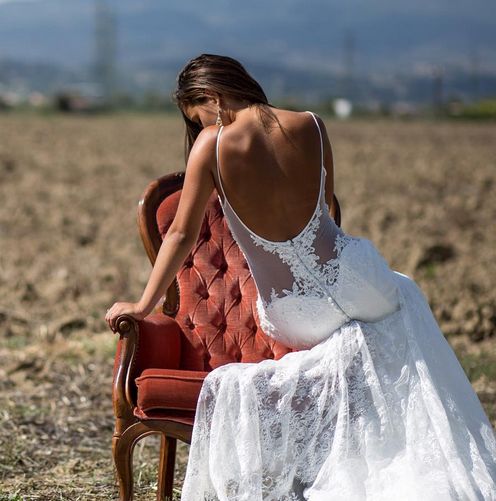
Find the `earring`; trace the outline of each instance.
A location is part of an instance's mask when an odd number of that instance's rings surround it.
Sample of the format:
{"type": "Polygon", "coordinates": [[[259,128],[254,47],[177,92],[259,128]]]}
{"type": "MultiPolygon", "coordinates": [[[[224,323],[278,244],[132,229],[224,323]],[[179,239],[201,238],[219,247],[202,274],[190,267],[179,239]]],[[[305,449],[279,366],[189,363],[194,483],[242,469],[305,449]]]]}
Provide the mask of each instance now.
{"type": "Polygon", "coordinates": [[[222,126],[223,125],[222,118],[220,114],[221,110],[219,106],[218,111],[216,122],[216,125],[222,126]]]}

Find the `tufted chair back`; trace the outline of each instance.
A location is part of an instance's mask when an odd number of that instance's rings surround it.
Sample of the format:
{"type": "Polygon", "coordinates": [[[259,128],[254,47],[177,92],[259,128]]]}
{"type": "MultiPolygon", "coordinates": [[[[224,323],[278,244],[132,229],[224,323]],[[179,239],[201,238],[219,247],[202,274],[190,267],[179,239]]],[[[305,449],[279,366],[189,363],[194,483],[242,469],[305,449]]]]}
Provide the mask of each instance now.
{"type": "MultiPolygon", "coordinates": [[[[163,312],[176,320],[184,333],[182,337],[180,369],[187,370],[208,371],[230,362],[258,362],[268,358],[278,359],[290,351],[296,351],[268,337],[260,328],[255,304],[257,295],[256,286],[244,256],[229,230],[215,189],[208,202],[198,240],[177,273],[176,278],[169,288],[163,306],[163,312]]],[[[184,172],[175,172],[158,179],[149,185],[141,201],[142,206],[138,216],[141,235],[152,264],[154,263],[162,241],[176,214],[184,179],[184,172]]]]}
{"type": "MultiPolygon", "coordinates": [[[[173,316],[183,330],[180,367],[185,370],[208,371],[230,362],[258,362],[267,358],[279,358],[292,349],[272,340],[259,328],[255,305],[257,292],[255,284],[243,254],[229,230],[215,189],[208,202],[198,240],[177,273],[174,285],[176,301],[168,298],[163,312],[173,316]]],[[[181,186],[169,194],[160,203],[156,212],[156,225],[162,241],[174,218],[181,194],[181,186]]],[[[184,177],[179,172],[174,177],[184,177]]]]}

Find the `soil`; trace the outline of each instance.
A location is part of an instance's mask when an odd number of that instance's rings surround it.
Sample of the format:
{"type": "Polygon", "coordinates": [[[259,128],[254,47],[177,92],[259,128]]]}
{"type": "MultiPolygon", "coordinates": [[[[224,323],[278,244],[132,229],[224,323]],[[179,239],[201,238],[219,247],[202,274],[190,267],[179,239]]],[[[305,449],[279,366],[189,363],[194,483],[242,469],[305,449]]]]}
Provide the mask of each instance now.
{"type": "MultiPolygon", "coordinates": [[[[0,114],[0,239],[0,500],[118,500],[111,453],[113,422],[111,379],[116,338],[104,320],[105,312],[115,301],[138,301],[145,286],[151,269],[136,228],[136,205],[148,183],[166,173],[183,169],[183,125],[177,115],[60,116],[56,115],[0,114]]],[[[455,350],[494,426],[496,426],[496,262],[496,175],[495,124],[406,121],[326,121],[334,152],[335,188],[342,210],[342,227],[349,233],[370,238],[394,269],[412,276],[423,289],[441,328],[455,350]]],[[[155,496],[158,436],[145,438],[135,449],[136,500],[151,499],[155,496]]],[[[184,475],[189,445],[179,442],[175,482],[177,500],[184,475]]]]}

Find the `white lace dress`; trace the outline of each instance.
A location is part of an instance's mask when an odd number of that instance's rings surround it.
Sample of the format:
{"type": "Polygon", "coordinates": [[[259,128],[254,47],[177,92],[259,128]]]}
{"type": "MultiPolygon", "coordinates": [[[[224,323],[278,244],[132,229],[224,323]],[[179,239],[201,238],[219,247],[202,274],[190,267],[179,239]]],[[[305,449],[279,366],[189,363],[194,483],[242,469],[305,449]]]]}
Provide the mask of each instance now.
{"type": "Polygon", "coordinates": [[[330,217],[324,194],[325,169],[322,163],[319,199],[308,225],[295,238],[282,242],[272,242],[253,233],[238,217],[225,197],[221,201],[231,232],[244,253],[258,289],[257,310],[263,332],[300,351],[288,353],[278,360],[268,359],[258,363],[229,363],[212,370],[206,377],[199,396],[185,480],[182,489],[182,501],[356,501],[449,501],[496,500],[496,436],[479,400],[454,353],[439,328],[423,293],[410,277],[391,269],[369,239],[345,234],[330,217]]]}

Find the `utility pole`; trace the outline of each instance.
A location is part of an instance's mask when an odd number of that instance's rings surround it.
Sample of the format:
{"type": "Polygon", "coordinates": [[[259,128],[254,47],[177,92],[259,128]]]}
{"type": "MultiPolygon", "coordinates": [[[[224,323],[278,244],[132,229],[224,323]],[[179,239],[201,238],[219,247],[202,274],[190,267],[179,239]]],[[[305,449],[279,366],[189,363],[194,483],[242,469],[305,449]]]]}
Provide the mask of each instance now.
{"type": "Polygon", "coordinates": [[[436,114],[441,114],[443,109],[443,102],[444,98],[443,93],[444,79],[443,81],[444,74],[443,67],[439,65],[433,68],[433,78],[432,97],[432,101],[433,109],[436,114]]]}
{"type": "Polygon", "coordinates": [[[479,75],[479,60],[477,48],[472,42],[469,49],[469,63],[470,73],[471,87],[472,101],[477,101],[479,97],[480,88],[479,75]]]}
{"type": "Polygon", "coordinates": [[[346,98],[352,100],[354,93],[354,68],[355,46],[355,39],[352,30],[347,30],[344,35],[343,42],[343,67],[342,88],[341,95],[346,98]]]}
{"type": "Polygon", "coordinates": [[[116,45],[116,25],[115,16],[105,0],[96,0],[95,9],[95,40],[94,75],[97,82],[106,105],[112,105],[114,99],[116,86],[115,71],[116,45]]]}

